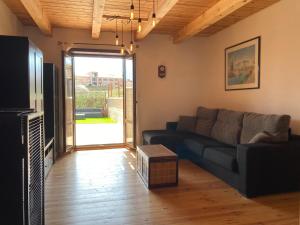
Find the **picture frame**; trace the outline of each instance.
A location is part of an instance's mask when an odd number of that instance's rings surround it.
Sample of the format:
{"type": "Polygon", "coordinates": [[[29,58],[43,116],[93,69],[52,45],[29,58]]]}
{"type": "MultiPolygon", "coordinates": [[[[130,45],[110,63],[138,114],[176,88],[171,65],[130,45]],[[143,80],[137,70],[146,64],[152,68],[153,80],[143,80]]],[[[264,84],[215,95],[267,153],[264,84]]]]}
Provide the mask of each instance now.
{"type": "Polygon", "coordinates": [[[261,50],[261,37],[259,36],[248,40],[229,47],[225,49],[225,91],[239,90],[252,89],[260,89],[260,66],[261,56],[260,58],[261,50]]]}

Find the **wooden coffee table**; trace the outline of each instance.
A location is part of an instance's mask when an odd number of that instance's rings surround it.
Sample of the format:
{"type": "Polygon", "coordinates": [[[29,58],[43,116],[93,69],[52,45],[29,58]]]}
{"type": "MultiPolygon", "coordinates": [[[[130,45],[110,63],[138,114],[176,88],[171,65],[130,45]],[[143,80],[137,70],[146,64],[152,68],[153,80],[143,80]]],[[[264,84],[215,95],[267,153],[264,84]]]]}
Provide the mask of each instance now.
{"type": "Polygon", "coordinates": [[[175,186],[178,185],[178,158],[176,154],[167,148],[162,145],[145,145],[137,147],[137,172],[140,176],[145,184],[149,189],[157,187],[175,186]]]}

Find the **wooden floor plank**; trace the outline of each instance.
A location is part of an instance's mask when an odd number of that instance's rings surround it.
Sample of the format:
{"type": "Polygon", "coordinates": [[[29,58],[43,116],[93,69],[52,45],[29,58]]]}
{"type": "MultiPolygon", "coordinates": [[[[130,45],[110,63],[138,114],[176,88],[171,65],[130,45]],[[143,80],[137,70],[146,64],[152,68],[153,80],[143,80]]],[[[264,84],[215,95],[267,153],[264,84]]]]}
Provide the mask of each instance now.
{"type": "Polygon", "coordinates": [[[242,196],[235,190],[214,176],[188,161],[182,159],[179,163],[179,186],[175,187],[156,189],[149,191],[138,176],[135,169],[136,162],[135,153],[124,149],[112,149],[108,150],[76,152],[58,160],[52,169],[46,181],[46,225],[100,225],[104,224],[115,225],[181,225],[220,225],[299,225],[299,193],[291,193],[248,199],[242,196]]]}

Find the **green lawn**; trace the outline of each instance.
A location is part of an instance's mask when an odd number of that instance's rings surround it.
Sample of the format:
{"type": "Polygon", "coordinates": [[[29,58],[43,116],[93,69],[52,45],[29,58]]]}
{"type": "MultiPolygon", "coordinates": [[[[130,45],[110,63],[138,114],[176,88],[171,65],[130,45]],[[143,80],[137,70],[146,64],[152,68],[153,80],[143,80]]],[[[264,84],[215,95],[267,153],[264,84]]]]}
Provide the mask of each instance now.
{"type": "Polygon", "coordinates": [[[106,117],[107,118],[88,118],[81,120],[76,120],[76,124],[111,124],[116,123],[116,121],[110,118],[106,117]]]}

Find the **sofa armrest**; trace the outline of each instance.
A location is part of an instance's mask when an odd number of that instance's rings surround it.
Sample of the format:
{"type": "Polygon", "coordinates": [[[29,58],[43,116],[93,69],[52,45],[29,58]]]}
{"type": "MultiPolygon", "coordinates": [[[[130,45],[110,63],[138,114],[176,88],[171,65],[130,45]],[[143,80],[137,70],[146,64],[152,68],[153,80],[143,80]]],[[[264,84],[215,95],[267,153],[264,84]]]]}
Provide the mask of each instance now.
{"type": "Polygon", "coordinates": [[[300,166],[299,167],[300,155],[299,142],[290,143],[274,144],[246,144],[237,146],[237,159],[239,167],[240,180],[239,187],[240,192],[248,197],[253,197],[258,195],[299,190],[300,166]]]}
{"type": "Polygon", "coordinates": [[[176,131],[178,123],[179,122],[167,122],[166,125],[166,129],[170,131],[176,131]]]}

